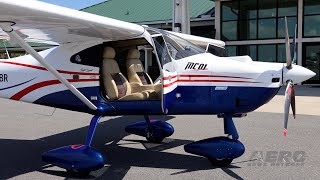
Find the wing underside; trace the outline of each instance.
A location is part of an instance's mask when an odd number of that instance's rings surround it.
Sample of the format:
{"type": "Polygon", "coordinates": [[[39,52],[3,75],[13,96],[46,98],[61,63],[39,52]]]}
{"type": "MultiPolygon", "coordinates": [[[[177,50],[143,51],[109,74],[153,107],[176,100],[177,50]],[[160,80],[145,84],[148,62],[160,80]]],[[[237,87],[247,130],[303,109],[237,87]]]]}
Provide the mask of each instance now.
{"type": "MultiPolygon", "coordinates": [[[[144,31],[143,27],[139,25],[125,22],[92,14],[66,8],[45,3],[39,1],[29,0],[18,1],[8,0],[0,0],[0,22],[11,22],[14,24],[13,29],[17,31],[26,41],[33,42],[38,42],[60,44],[93,41],[106,41],[126,39],[141,35],[144,31]]],[[[5,39],[7,38],[7,34],[0,29],[0,38],[5,39]]]]}

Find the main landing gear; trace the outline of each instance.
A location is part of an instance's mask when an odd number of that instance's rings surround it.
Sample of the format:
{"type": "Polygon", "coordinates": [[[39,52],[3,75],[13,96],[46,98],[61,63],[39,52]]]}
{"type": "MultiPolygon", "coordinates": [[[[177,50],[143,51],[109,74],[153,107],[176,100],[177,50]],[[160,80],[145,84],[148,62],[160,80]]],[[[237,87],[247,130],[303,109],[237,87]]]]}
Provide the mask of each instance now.
{"type": "Polygon", "coordinates": [[[148,142],[156,143],[160,143],[162,142],[164,138],[171,136],[174,132],[174,130],[173,126],[166,122],[160,121],[150,120],[149,116],[145,114],[144,119],[145,117],[145,122],[140,122],[130,125],[125,128],[125,131],[131,134],[133,134],[144,137],[146,138],[148,142]]]}
{"type": "Polygon", "coordinates": [[[91,143],[98,123],[102,116],[94,116],[91,121],[85,145],[72,145],[63,147],[46,152],[42,154],[42,160],[47,163],[66,169],[68,173],[72,176],[79,177],[84,177],[90,174],[90,172],[100,169],[104,166],[104,159],[101,153],[95,149],[91,147],[91,143]]]}
{"type": "Polygon", "coordinates": [[[244,145],[239,141],[237,140],[239,137],[231,115],[223,115],[224,123],[224,133],[228,135],[227,137],[216,137],[195,142],[184,146],[185,151],[189,153],[205,157],[215,166],[224,167],[230,165],[233,159],[240,157],[244,153],[245,149],[244,145]]]}

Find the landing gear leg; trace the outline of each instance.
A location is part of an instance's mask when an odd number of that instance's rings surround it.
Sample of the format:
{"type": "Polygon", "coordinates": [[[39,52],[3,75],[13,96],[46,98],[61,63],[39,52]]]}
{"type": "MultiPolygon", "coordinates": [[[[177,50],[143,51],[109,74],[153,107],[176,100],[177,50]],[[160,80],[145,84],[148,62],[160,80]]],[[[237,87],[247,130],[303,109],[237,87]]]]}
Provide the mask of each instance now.
{"type": "Polygon", "coordinates": [[[164,138],[171,136],[174,132],[174,130],[173,126],[166,122],[160,121],[151,121],[148,115],[145,115],[144,118],[145,118],[145,122],[141,122],[130,125],[125,128],[126,132],[144,137],[146,138],[148,142],[156,143],[160,143],[162,142],[164,138]]]}
{"type": "MultiPolygon", "coordinates": [[[[225,115],[223,118],[224,120],[224,132],[230,140],[237,140],[239,137],[238,133],[233,121],[232,116],[225,115]]],[[[217,158],[212,158],[208,157],[208,159],[212,164],[220,167],[224,167],[230,165],[232,163],[233,159],[234,158],[221,158],[223,159],[217,158]]]]}
{"type": "Polygon", "coordinates": [[[72,145],[63,147],[46,152],[42,154],[42,160],[47,163],[66,169],[69,175],[76,177],[84,177],[90,174],[90,172],[100,169],[104,166],[104,159],[101,153],[95,149],[91,147],[91,143],[98,123],[102,116],[94,116],[91,121],[88,132],[85,145],[77,144],[79,145],[72,145]]]}
{"type": "Polygon", "coordinates": [[[216,137],[195,142],[184,146],[185,151],[189,153],[207,157],[210,162],[215,166],[224,167],[230,165],[233,159],[240,157],[244,153],[245,149],[242,143],[236,139],[240,138],[239,137],[231,115],[224,115],[224,132],[229,136],[225,137],[216,137]]]}
{"type": "Polygon", "coordinates": [[[227,134],[229,139],[233,139],[237,140],[239,137],[238,133],[233,121],[232,116],[225,115],[223,119],[224,119],[224,133],[227,134]]]}

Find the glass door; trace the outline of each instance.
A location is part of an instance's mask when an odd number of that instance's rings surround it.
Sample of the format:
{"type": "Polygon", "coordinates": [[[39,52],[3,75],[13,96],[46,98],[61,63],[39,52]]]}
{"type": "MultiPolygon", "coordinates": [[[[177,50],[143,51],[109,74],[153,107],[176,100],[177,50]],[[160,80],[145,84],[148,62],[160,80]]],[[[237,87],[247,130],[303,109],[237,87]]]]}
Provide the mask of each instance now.
{"type": "Polygon", "coordinates": [[[303,66],[311,70],[316,73],[316,76],[306,82],[306,83],[315,84],[320,84],[320,47],[320,43],[304,43],[303,46],[303,66]]]}

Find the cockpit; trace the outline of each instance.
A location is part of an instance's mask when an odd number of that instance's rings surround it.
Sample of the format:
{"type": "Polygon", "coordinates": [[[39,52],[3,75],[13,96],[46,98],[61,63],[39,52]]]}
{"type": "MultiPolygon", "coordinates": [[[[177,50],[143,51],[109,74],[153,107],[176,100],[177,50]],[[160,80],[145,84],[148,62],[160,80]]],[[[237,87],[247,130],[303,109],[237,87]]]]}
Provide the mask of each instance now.
{"type": "Polygon", "coordinates": [[[191,56],[203,53],[205,53],[205,50],[182,38],[168,32],[162,30],[154,29],[148,29],[149,33],[152,35],[156,48],[159,59],[160,61],[166,63],[164,62],[169,61],[165,59],[170,57],[167,56],[169,55],[172,59],[177,60],[191,56]]]}

